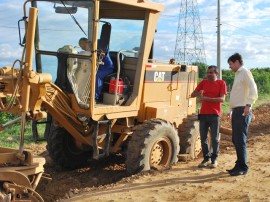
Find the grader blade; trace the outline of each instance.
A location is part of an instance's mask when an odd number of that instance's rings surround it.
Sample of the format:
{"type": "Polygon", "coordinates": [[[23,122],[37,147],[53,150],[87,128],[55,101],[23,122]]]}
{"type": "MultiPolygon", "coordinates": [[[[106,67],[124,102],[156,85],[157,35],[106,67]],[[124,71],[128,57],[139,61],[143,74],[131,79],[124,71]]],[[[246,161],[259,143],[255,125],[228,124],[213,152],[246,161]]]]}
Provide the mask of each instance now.
{"type": "Polygon", "coordinates": [[[44,171],[43,165],[45,164],[45,159],[42,157],[33,157],[32,153],[25,151],[21,154],[18,150],[0,147],[0,201],[10,201],[39,202],[43,201],[42,197],[34,191],[38,184],[44,171]]]}
{"type": "MultiPolygon", "coordinates": [[[[4,201],[25,202],[42,202],[44,201],[40,195],[38,193],[28,186],[20,185],[17,184],[12,182],[8,182],[4,180],[4,183],[1,177],[0,181],[3,182],[0,194],[0,201],[4,201]]],[[[11,172],[4,172],[2,173],[0,170],[0,175],[2,176],[3,173],[5,173],[8,177],[15,178],[13,177],[18,178],[17,177],[21,180],[22,179],[24,175],[18,172],[17,173],[11,172]]],[[[9,181],[10,181],[10,179],[6,179],[9,181]]],[[[20,183],[22,181],[18,182],[20,183]]],[[[14,180],[17,181],[19,180],[14,180]]]]}

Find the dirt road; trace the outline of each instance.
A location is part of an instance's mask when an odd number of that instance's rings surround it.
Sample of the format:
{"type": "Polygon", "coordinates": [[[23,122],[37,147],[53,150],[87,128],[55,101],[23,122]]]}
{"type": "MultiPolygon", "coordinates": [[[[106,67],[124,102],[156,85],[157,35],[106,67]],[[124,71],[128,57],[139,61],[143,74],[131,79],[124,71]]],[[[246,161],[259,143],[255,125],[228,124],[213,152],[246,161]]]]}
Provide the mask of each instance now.
{"type": "MultiPolygon", "coordinates": [[[[170,169],[162,171],[152,171],[131,176],[127,176],[125,169],[124,158],[121,156],[114,156],[99,162],[90,162],[88,167],[83,168],[71,171],[65,171],[58,168],[47,158],[45,172],[51,174],[53,181],[42,180],[37,190],[42,196],[46,202],[53,201],[97,201],[101,202],[136,201],[158,202],[165,201],[248,201],[270,201],[270,109],[270,105],[264,105],[254,110],[256,119],[252,121],[248,142],[248,154],[250,170],[246,176],[231,177],[225,170],[233,167],[236,159],[235,151],[231,142],[231,137],[224,135],[221,138],[221,147],[218,167],[214,169],[206,168],[200,170],[197,166],[201,160],[201,158],[191,162],[179,162],[170,169]]],[[[223,124],[228,127],[229,123],[223,120],[223,124]]],[[[45,152],[42,156],[46,156],[45,152]]]]}

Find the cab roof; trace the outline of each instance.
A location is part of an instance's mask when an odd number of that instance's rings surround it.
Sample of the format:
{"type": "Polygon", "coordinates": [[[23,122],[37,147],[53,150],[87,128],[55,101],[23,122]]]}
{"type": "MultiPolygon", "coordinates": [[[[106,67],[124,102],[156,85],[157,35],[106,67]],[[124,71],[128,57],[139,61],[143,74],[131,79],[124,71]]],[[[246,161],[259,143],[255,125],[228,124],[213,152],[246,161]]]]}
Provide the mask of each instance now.
{"type": "Polygon", "coordinates": [[[127,8],[127,9],[133,7],[138,9],[139,10],[150,10],[160,12],[164,10],[164,6],[161,4],[153,2],[146,0],[100,0],[102,7],[104,6],[108,7],[107,6],[115,4],[119,4],[119,6],[127,8]]]}
{"type": "MultiPolygon", "coordinates": [[[[99,0],[100,4],[100,18],[105,18],[126,19],[144,19],[145,17],[145,13],[147,12],[151,12],[158,13],[164,10],[164,6],[161,4],[153,2],[146,0],[99,0]]],[[[82,7],[86,7],[93,6],[93,4],[94,0],[69,0],[67,1],[63,1],[66,5],[82,7]]],[[[49,1],[52,2],[56,2],[62,5],[61,1],[57,0],[55,1],[49,1]]],[[[39,1],[44,1],[42,0],[36,0],[39,1]]]]}
{"type": "Polygon", "coordinates": [[[115,18],[136,19],[144,19],[145,17],[145,13],[149,11],[158,13],[159,12],[163,11],[164,8],[161,4],[148,1],[138,0],[100,0],[100,17],[103,18],[115,18]]]}

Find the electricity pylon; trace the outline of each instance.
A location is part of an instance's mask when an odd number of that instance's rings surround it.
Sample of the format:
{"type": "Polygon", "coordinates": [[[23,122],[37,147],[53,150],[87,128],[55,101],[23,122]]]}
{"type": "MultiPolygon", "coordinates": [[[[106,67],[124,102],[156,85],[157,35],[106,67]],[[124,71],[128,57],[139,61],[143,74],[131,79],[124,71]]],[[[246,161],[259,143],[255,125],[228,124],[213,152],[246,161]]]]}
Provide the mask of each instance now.
{"type": "Polygon", "coordinates": [[[206,63],[206,57],[205,53],[203,37],[202,33],[201,26],[199,11],[197,5],[197,0],[181,0],[180,10],[179,17],[177,34],[175,48],[174,57],[177,62],[183,64],[190,64],[195,62],[202,63],[206,63]]]}

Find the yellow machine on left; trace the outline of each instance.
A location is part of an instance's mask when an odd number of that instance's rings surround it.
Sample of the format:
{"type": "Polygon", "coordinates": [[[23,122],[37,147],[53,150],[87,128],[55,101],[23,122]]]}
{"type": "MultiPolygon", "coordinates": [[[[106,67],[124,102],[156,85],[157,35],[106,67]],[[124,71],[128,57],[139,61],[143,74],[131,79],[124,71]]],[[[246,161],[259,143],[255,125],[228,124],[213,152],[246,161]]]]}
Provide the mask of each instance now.
{"type": "Polygon", "coordinates": [[[201,151],[199,131],[199,123],[195,114],[196,110],[196,99],[189,96],[196,86],[198,66],[162,61],[153,58],[154,40],[159,16],[164,9],[163,5],[155,2],[139,0],[71,0],[67,1],[49,0],[27,0],[24,6],[24,16],[22,20],[25,25],[25,34],[24,47],[21,60],[16,60],[12,67],[4,67],[0,69],[0,111],[16,115],[20,117],[3,125],[2,128],[21,120],[20,145],[18,150],[14,150],[1,148],[0,193],[0,201],[42,201],[41,197],[34,191],[43,173],[44,158],[34,158],[32,154],[24,150],[24,132],[26,120],[32,120],[34,123],[47,118],[45,132],[47,143],[47,150],[50,157],[56,164],[64,168],[73,169],[117,153],[126,157],[126,171],[130,174],[156,169],[168,168],[180,158],[195,159],[201,151]],[[58,75],[53,83],[51,74],[43,74],[43,70],[52,73],[55,69],[58,75]],[[70,45],[78,42],[80,36],[79,45],[84,51],[76,51],[77,46],[70,45]],[[36,65],[31,64],[34,58],[36,65]],[[15,68],[15,64],[19,64],[19,68],[15,68]],[[83,38],[84,46],[80,43],[83,38]]]}
{"type": "MultiPolygon", "coordinates": [[[[30,91],[30,85],[37,85],[42,86],[51,81],[51,76],[43,74],[36,75],[32,69],[32,61],[34,41],[35,29],[37,10],[36,8],[30,8],[28,22],[25,19],[26,37],[27,44],[24,48],[21,61],[17,60],[14,63],[13,67],[5,67],[1,69],[0,76],[0,87],[3,91],[3,86],[11,86],[10,90],[5,88],[5,97],[1,96],[0,103],[0,109],[3,113],[7,111],[15,114],[20,115],[20,117],[1,126],[0,130],[3,130],[7,126],[11,125],[17,121],[21,120],[20,144],[19,149],[0,148],[0,201],[43,201],[42,197],[35,191],[44,171],[43,165],[45,164],[45,159],[41,157],[34,157],[31,152],[24,150],[24,131],[26,119],[29,116],[34,117],[46,115],[45,113],[28,114],[29,108],[34,108],[38,106],[33,106],[29,103],[30,91]],[[18,62],[21,69],[15,70],[14,66],[18,62]],[[22,95],[21,98],[18,94],[22,95]]],[[[38,96],[42,96],[42,92],[37,93],[38,96]]],[[[42,90],[42,87],[32,89],[42,90]]],[[[24,15],[26,17],[26,9],[24,15]]],[[[35,105],[39,105],[38,101],[35,105]]]]}

